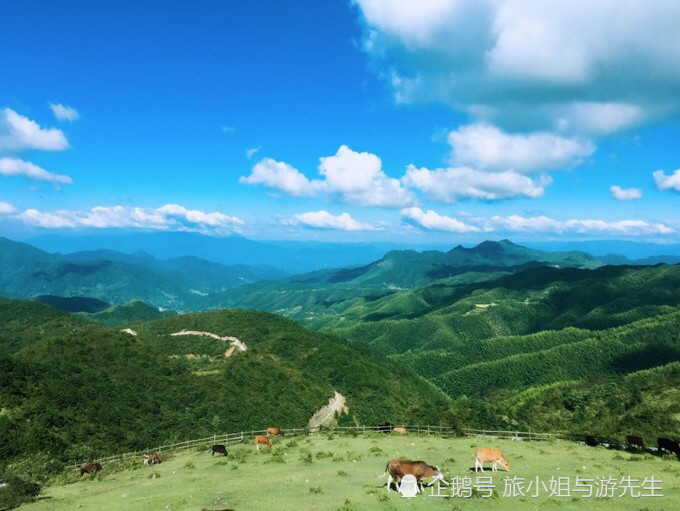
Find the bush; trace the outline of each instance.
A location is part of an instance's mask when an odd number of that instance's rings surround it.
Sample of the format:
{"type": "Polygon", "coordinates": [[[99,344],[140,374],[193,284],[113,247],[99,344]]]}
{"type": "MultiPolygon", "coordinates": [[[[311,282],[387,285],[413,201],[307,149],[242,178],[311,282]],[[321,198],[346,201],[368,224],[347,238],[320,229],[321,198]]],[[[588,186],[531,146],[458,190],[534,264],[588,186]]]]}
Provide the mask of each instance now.
{"type": "Polygon", "coordinates": [[[23,503],[27,502],[36,498],[40,492],[41,488],[39,484],[31,482],[12,474],[0,479],[0,505],[0,509],[9,509],[17,507],[23,503]]]}

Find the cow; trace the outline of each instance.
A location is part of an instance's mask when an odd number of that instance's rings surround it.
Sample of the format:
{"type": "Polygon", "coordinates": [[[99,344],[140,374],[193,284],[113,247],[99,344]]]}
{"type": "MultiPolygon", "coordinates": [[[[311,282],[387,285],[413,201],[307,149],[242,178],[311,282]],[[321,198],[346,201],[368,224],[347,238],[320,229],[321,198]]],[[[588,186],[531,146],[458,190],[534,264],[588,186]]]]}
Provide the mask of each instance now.
{"type": "Polygon", "coordinates": [[[645,447],[643,439],[639,436],[635,435],[627,435],[625,438],[626,442],[631,448],[635,448],[635,449],[644,451],[645,447]]]}
{"type": "Polygon", "coordinates": [[[211,447],[211,456],[212,456],[216,453],[223,454],[225,457],[229,455],[225,446],[225,445],[220,444],[216,444],[211,447]]]}
{"type": "Polygon", "coordinates": [[[586,435],[585,438],[585,444],[588,446],[595,447],[599,444],[595,437],[591,435],[586,435]]]}
{"type": "Polygon", "coordinates": [[[479,472],[479,468],[483,473],[483,462],[492,462],[492,471],[497,471],[496,463],[500,463],[507,472],[511,469],[508,462],[499,449],[491,448],[481,448],[476,450],[476,451],[472,456],[475,460],[475,472],[479,472]]]}
{"type": "Polygon", "coordinates": [[[659,454],[663,454],[663,451],[666,451],[670,453],[674,453],[680,460],[680,442],[666,438],[659,437],[657,441],[658,451],[659,454]]]}
{"type": "Polygon", "coordinates": [[[80,474],[81,478],[85,473],[91,474],[95,474],[100,471],[102,470],[102,465],[100,463],[96,462],[91,462],[83,464],[80,468],[80,474]]]}
{"type": "Polygon", "coordinates": [[[284,433],[282,429],[278,427],[269,427],[267,430],[267,435],[273,435],[284,436],[284,433]]]}
{"type": "Polygon", "coordinates": [[[150,453],[146,453],[143,457],[143,464],[146,465],[152,465],[161,463],[161,460],[157,454],[158,453],[152,452],[148,452],[150,453]]]}
{"type": "Polygon", "coordinates": [[[403,427],[394,427],[393,430],[394,433],[405,434],[406,434],[406,429],[403,427]]]}
{"type": "Polygon", "coordinates": [[[388,476],[387,483],[387,491],[390,491],[392,482],[399,483],[404,475],[410,474],[415,477],[422,492],[422,481],[424,478],[435,477],[435,479],[443,480],[443,476],[438,466],[432,466],[422,461],[411,461],[400,459],[393,459],[388,462],[386,466],[385,472],[388,476]]]}
{"type": "Polygon", "coordinates": [[[260,447],[260,445],[263,445],[271,449],[271,445],[270,441],[268,437],[264,435],[258,435],[256,436],[255,437],[254,442],[258,451],[259,451],[260,447]]]}

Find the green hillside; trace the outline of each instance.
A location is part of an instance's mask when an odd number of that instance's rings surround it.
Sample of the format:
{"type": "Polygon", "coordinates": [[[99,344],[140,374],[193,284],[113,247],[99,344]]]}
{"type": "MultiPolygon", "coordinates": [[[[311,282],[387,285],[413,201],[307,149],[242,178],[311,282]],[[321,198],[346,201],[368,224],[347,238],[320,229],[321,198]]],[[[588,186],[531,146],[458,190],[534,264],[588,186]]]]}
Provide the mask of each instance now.
{"type": "Polygon", "coordinates": [[[275,424],[283,427],[304,426],[315,411],[327,403],[336,390],[346,397],[349,413],[340,419],[345,423],[403,422],[409,420],[438,423],[450,401],[444,394],[412,372],[369,351],[332,336],[310,332],[292,322],[270,314],[230,310],[171,317],[137,325],[139,336],[118,332],[34,302],[2,301],[0,311],[0,404],[0,434],[4,440],[0,445],[0,464],[14,466],[39,454],[56,463],[128,450],[227,431],[262,428],[275,424]],[[224,358],[225,343],[206,337],[173,337],[168,334],[187,329],[207,330],[221,336],[235,336],[247,344],[247,351],[224,358]]]}
{"type": "Polygon", "coordinates": [[[87,315],[88,318],[102,325],[114,328],[130,325],[136,323],[158,319],[176,314],[174,311],[162,311],[143,302],[139,301],[132,301],[122,305],[115,305],[98,312],[87,315]]]}
{"type": "MultiPolygon", "coordinates": [[[[275,442],[271,452],[257,452],[251,444],[229,446],[229,457],[212,457],[204,449],[164,455],[162,464],[145,468],[138,458],[123,468],[107,463],[97,477],[80,480],[74,471],[61,477],[59,483],[45,489],[42,498],[21,508],[27,511],[70,511],[81,508],[105,511],[143,511],[168,509],[178,511],[214,510],[265,511],[295,510],[340,511],[380,511],[402,509],[417,511],[515,511],[551,509],[611,511],[672,510],[680,508],[680,473],[677,461],[669,458],[589,447],[571,442],[523,442],[483,438],[447,438],[409,434],[405,436],[371,434],[354,438],[334,435],[288,438],[275,442]],[[405,500],[397,491],[386,492],[385,466],[388,460],[400,457],[423,461],[440,467],[447,483],[441,485],[438,498],[436,486],[427,488],[415,498],[405,500]],[[510,471],[486,472],[477,476],[488,478],[491,497],[486,489],[452,497],[454,478],[468,478],[468,487],[484,482],[471,471],[471,456],[477,447],[499,447],[510,462],[510,471]],[[627,489],[623,495],[624,477],[639,485],[654,475],[663,497],[632,497],[627,489]],[[616,490],[612,497],[596,497],[601,481],[613,477],[616,490]],[[515,481],[525,494],[506,492],[505,478],[515,481]],[[559,477],[570,484],[561,486],[564,497],[549,491],[559,477]],[[581,482],[580,489],[592,488],[592,495],[575,491],[577,476],[581,482]],[[538,481],[546,485],[527,490],[528,484],[538,481]]],[[[650,491],[641,487],[642,494],[649,495],[650,491]]]]}
{"type": "Polygon", "coordinates": [[[394,250],[386,253],[381,259],[367,265],[359,267],[325,270],[242,286],[206,297],[203,302],[205,308],[222,307],[234,307],[270,311],[298,320],[315,328],[336,317],[359,317],[374,312],[380,318],[384,311],[372,309],[374,302],[381,304],[395,300],[393,310],[409,314],[419,310],[419,303],[400,303],[404,295],[400,290],[417,288],[435,283],[449,287],[473,285],[532,268],[549,266],[591,268],[601,266],[595,258],[583,252],[548,252],[530,249],[503,239],[499,242],[486,241],[470,249],[458,246],[448,252],[434,251],[394,250]]]}
{"type": "Polygon", "coordinates": [[[339,314],[323,316],[307,323],[314,329],[328,329],[348,338],[360,340],[387,354],[403,353],[410,350],[457,349],[469,342],[496,337],[535,333],[547,330],[559,330],[570,326],[591,330],[604,329],[675,310],[680,304],[680,265],[649,267],[606,266],[594,270],[537,268],[485,282],[463,286],[436,285],[398,293],[371,301],[363,300],[339,314]]]}

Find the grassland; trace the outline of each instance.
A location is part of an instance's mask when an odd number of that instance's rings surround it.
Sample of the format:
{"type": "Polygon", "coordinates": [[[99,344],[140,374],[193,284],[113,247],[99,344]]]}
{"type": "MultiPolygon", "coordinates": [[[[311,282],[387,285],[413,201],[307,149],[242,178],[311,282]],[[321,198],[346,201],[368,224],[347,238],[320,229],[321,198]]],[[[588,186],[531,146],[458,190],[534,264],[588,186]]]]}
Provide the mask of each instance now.
{"type": "Polygon", "coordinates": [[[368,434],[359,438],[319,436],[276,439],[271,452],[256,452],[252,445],[237,445],[229,447],[229,458],[212,457],[204,450],[166,456],[162,464],[145,468],[139,460],[129,468],[106,466],[100,476],[79,478],[73,469],[61,476],[61,483],[47,488],[41,500],[21,507],[26,511],[56,511],[80,509],[96,509],[104,511],[232,509],[240,511],[295,510],[416,510],[521,509],[668,510],[680,509],[680,463],[675,459],[588,447],[572,442],[528,442],[471,438],[450,438],[368,434]],[[386,494],[383,474],[387,460],[398,457],[423,460],[441,467],[447,481],[457,476],[475,478],[470,459],[475,447],[499,446],[510,460],[511,472],[484,473],[492,477],[495,488],[493,498],[432,498],[430,488],[414,499],[404,499],[395,491],[386,494]],[[568,478],[572,487],[577,477],[595,479],[599,476],[612,477],[618,481],[627,476],[640,481],[652,476],[660,481],[662,497],[631,497],[595,498],[549,496],[541,490],[539,497],[503,497],[505,476],[544,481],[548,487],[550,478],[568,478]]]}

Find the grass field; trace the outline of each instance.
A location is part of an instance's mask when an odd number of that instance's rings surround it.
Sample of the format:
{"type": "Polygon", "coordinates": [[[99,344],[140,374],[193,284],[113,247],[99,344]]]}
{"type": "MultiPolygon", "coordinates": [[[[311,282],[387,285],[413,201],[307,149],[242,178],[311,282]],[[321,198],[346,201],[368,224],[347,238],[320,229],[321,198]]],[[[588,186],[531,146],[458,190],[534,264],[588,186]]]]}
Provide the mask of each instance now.
{"type": "MultiPolygon", "coordinates": [[[[212,456],[204,450],[164,456],[160,466],[142,466],[141,460],[126,468],[108,466],[96,477],[85,476],[80,480],[74,470],[63,476],[66,483],[48,487],[39,501],[20,507],[25,511],[94,509],[104,511],[192,510],[280,511],[295,510],[406,510],[531,509],[660,510],[680,510],[680,463],[673,457],[661,457],[588,447],[567,441],[539,442],[422,436],[379,435],[375,433],[359,437],[322,436],[275,439],[272,452],[256,452],[253,445],[230,445],[228,458],[212,456]],[[471,455],[476,447],[500,447],[512,465],[509,473],[485,471],[484,476],[491,476],[495,487],[492,498],[483,498],[478,493],[469,498],[436,498],[430,496],[431,487],[413,499],[402,498],[396,491],[386,492],[383,474],[387,460],[399,457],[422,460],[440,466],[448,483],[455,477],[470,477],[474,486],[476,476],[472,469],[471,455]],[[599,476],[612,477],[619,483],[613,498],[595,498],[599,486],[593,482],[593,497],[585,498],[573,492],[571,496],[549,496],[542,488],[538,497],[527,496],[504,497],[504,478],[513,477],[542,482],[549,488],[551,478],[565,478],[573,491],[577,476],[596,480],[599,476]],[[645,478],[654,477],[659,482],[661,497],[631,497],[629,493],[621,498],[621,478],[629,476],[640,485],[645,478]]],[[[442,487],[441,493],[451,495],[450,487],[442,487]]]]}

